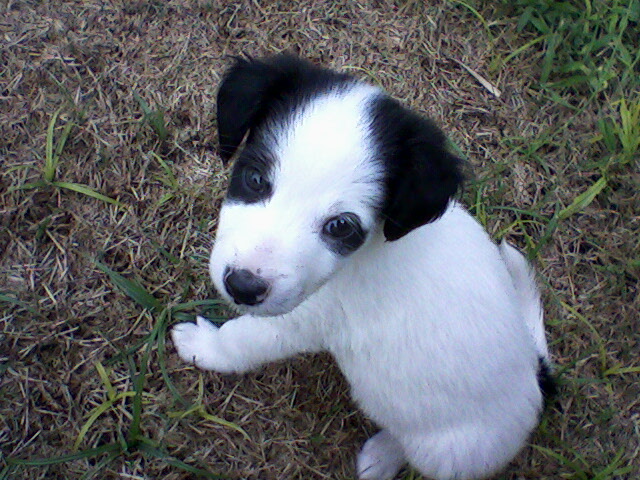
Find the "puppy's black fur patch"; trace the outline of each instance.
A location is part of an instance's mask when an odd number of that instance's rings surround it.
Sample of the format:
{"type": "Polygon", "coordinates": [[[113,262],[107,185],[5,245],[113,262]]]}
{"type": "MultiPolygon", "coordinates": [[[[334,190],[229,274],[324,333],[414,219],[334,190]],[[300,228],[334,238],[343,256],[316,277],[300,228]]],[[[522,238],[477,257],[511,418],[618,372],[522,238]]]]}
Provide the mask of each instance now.
{"type": "Polygon", "coordinates": [[[371,103],[371,121],[370,130],[376,144],[376,150],[387,172],[385,201],[382,210],[384,221],[384,235],[387,240],[397,240],[414,229],[436,219],[444,213],[451,197],[455,195],[463,180],[461,169],[461,160],[447,150],[445,135],[433,122],[410,111],[390,97],[380,96],[371,103]]]}
{"type": "Polygon", "coordinates": [[[227,199],[244,203],[253,203],[267,200],[273,192],[270,178],[270,174],[273,167],[274,160],[268,157],[268,149],[265,148],[261,149],[254,146],[249,146],[243,151],[236,163],[231,174],[227,194],[227,199]],[[247,178],[252,173],[257,173],[261,176],[263,183],[263,189],[255,189],[247,182],[247,178]]]}
{"type": "Polygon", "coordinates": [[[557,395],[558,391],[557,383],[552,373],[551,368],[545,358],[541,357],[538,360],[538,371],[537,376],[538,384],[545,400],[546,404],[557,395]]]}
{"type": "Polygon", "coordinates": [[[256,135],[267,120],[274,123],[286,122],[294,111],[321,93],[355,81],[347,75],[316,66],[293,55],[282,54],[264,59],[236,58],[236,62],[227,73],[222,82],[218,93],[217,104],[217,113],[220,153],[224,162],[231,158],[241,143],[245,135],[249,132],[248,145],[252,144],[256,135]]]}

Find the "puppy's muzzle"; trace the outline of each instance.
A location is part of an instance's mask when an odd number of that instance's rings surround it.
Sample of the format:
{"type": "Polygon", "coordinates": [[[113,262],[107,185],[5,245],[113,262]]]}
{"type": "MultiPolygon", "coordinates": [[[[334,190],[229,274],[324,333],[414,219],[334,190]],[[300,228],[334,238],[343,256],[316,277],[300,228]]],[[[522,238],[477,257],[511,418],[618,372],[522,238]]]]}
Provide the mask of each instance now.
{"type": "Polygon", "coordinates": [[[227,267],[223,278],[223,282],[226,290],[233,299],[236,304],[253,306],[262,303],[267,296],[270,285],[268,282],[246,269],[235,270],[227,267]]]}

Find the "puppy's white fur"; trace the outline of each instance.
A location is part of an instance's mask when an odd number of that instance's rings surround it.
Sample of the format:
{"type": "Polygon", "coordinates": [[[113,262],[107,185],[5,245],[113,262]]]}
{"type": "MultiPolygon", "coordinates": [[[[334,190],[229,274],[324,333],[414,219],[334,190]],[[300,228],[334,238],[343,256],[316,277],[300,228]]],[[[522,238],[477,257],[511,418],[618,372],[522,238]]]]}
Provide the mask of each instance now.
{"type": "Polygon", "coordinates": [[[376,149],[367,126],[367,103],[382,93],[374,87],[356,84],[317,95],[281,123],[271,123],[258,134],[276,159],[268,179],[274,190],[267,200],[251,203],[228,201],[223,206],[210,265],[211,276],[219,292],[231,302],[222,280],[228,267],[250,270],[270,282],[269,293],[261,304],[240,307],[246,314],[217,327],[200,317],[196,324],[180,323],[171,332],[180,357],[204,369],[220,372],[242,372],[303,352],[330,351],[346,376],[357,404],[382,430],[364,445],[356,463],[360,479],[391,479],[406,460],[425,475],[438,479],[467,479],[484,477],[505,466],[523,446],[538,420],[543,400],[537,379],[540,358],[548,359],[539,296],[530,267],[521,255],[505,243],[497,247],[462,205],[452,200],[441,218],[418,228],[395,241],[385,241],[378,207],[383,196],[384,165],[376,161],[376,149]],[[344,211],[357,214],[369,235],[356,252],[341,256],[328,249],[319,236],[325,219],[344,211]]]}

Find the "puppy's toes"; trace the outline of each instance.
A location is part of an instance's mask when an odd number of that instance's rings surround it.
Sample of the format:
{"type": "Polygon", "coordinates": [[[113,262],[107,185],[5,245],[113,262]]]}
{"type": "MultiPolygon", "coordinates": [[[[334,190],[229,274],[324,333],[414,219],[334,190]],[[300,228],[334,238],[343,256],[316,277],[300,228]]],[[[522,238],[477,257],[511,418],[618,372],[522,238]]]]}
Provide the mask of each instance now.
{"type": "Polygon", "coordinates": [[[357,472],[359,480],[390,480],[395,476],[405,462],[401,446],[387,431],[382,430],[367,441],[358,456],[357,461],[357,472]]]}
{"type": "Polygon", "coordinates": [[[207,368],[206,364],[208,359],[215,350],[217,341],[218,328],[202,317],[197,317],[197,323],[182,323],[175,325],[171,331],[171,336],[180,358],[185,361],[190,363],[194,363],[203,368],[207,368]]]}

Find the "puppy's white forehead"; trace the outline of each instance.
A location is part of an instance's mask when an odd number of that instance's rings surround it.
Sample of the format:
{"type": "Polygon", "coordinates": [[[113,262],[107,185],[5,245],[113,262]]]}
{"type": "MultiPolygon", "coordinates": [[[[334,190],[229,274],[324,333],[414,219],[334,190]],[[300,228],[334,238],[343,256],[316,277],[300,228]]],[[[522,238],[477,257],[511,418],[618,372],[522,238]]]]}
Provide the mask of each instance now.
{"type": "Polygon", "coordinates": [[[273,141],[272,145],[275,163],[272,175],[274,190],[272,201],[277,202],[281,199],[290,202],[294,199],[310,199],[325,207],[330,203],[335,213],[358,206],[364,208],[377,205],[382,194],[382,166],[376,161],[370,133],[370,121],[369,110],[372,99],[380,94],[378,89],[368,85],[354,84],[347,89],[332,90],[312,99],[295,112],[278,128],[269,128],[273,141]]]}

